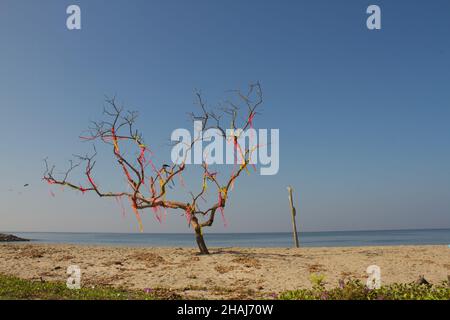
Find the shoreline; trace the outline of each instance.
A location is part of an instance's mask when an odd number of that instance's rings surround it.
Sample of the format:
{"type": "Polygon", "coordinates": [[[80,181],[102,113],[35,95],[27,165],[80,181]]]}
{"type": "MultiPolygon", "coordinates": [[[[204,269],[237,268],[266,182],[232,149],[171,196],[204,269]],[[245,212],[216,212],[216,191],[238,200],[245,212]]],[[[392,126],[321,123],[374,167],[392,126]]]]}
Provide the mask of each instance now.
{"type": "MultiPolygon", "coordinates": [[[[334,232],[316,232],[312,233],[302,232],[300,236],[300,247],[348,247],[371,246],[414,245],[433,245],[450,244],[450,229],[405,230],[334,232]]],[[[195,238],[193,234],[189,233],[97,233],[75,232],[71,233],[59,232],[21,232],[16,232],[15,235],[23,238],[32,239],[34,243],[45,244],[57,244],[61,243],[72,244],[84,244],[115,246],[147,247],[151,246],[162,247],[183,247],[190,248],[195,245],[195,238]]],[[[206,242],[210,247],[238,247],[269,248],[285,248],[293,246],[292,233],[226,233],[206,232],[205,236],[206,242]]]]}
{"type": "Polygon", "coordinates": [[[366,270],[369,265],[378,265],[381,269],[382,284],[415,282],[422,274],[430,283],[437,284],[446,280],[450,272],[450,248],[446,245],[410,245],[388,246],[275,248],[229,248],[210,247],[211,255],[198,255],[198,250],[193,247],[134,247],[84,244],[78,245],[65,244],[19,243],[0,243],[0,273],[30,280],[53,281],[66,281],[68,276],[66,272],[69,265],[78,265],[81,269],[83,286],[105,285],[136,290],[153,289],[159,288],[175,292],[186,298],[226,299],[239,298],[267,298],[284,291],[311,287],[310,278],[312,274],[321,274],[325,276],[325,281],[329,287],[335,287],[341,279],[357,279],[365,283],[368,276],[366,270]]]}
{"type": "MultiPolygon", "coordinates": [[[[190,245],[159,245],[153,246],[148,244],[114,243],[89,243],[55,242],[48,241],[37,239],[25,239],[23,240],[6,241],[0,242],[0,246],[17,245],[49,246],[62,247],[84,247],[116,249],[150,249],[163,250],[174,249],[178,250],[185,249],[192,251],[195,255],[199,251],[195,242],[190,245]]],[[[328,249],[333,250],[338,249],[346,250],[350,249],[379,248],[377,249],[404,247],[408,248],[417,247],[448,247],[450,252],[450,244],[443,243],[439,244],[432,243],[430,244],[424,243],[426,244],[404,244],[382,245],[368,245],[328,246],[300,246],[299,248],[278,246],[269,247],[261,246],[257,247],[249,246],[208,246],[208,249],[213,251],[234,250],[238,251],[243,250],[307,250],[311,249],[313,250],[328,249]]]]}

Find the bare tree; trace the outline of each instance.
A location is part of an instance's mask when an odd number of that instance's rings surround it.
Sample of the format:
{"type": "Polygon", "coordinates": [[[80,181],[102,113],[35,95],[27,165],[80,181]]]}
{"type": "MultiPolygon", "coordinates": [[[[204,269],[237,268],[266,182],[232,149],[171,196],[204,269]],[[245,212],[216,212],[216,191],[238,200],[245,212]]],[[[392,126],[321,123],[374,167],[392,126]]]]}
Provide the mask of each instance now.
{"type": "MultiPolygon", "coordinates": [[[[209,253],[203,237],[202,228],[212,226],[218,210],[222,213],[229,198],[229,193],[235,181],[244,170],[248,170],[252,152],[251,144],[245,144],[244,148],[239,144],[239,134],[228,135],[226,130],[222,123],[226,121],[231,124],[229,128],[236,132],[242,132],[253,126],[253,120],[258,108],[262,103],[262,93],[260,83],[250,84],[248,91],[235,90],[229,91],[233,98],[225,101],[216,111],[209,111],[199,91],[195,96],[200,110],[200,114],[190,113],[192,120],[201,122],[203,131],[212,128],[218,129],[222,136],[234,145],[234,149],[240,160],[235,166],[231,174],[226,176],[223,182],[219,181],[219,172],[211,172],[205,161],[201,164],[202,174],[200,178],[202,187],[196,192],[188,192],[190,196],[190,201],[179,201],[171,199],[168,189],[183,183],[181,175],[186,169],[186,160],[187,152],[178,164],[164,165],[157,168],[151,159],[152,151],[144,142],[142,135],[135,127],[137,112],[125,111],[123,107],[118,105],[115,98],[106,99],[107,106],[104,110],[105,121],[93,122],[88,131],[88,135],[79,137],[86,141],[99,141],[112,147],[113,155],[129,186],[128,191],[105,191],[100,188],[93,175],[97,152],[95,146],[93,153],[82,156],[75,156],[75,161],[71,161],[68,169],[64,173],[56,174],[54,165],[50,167],[46,158],[45,163],[45,171],[43,179],[50,184],[66,186],[83,193],[90,192],[96,193],[100,197],[108,197],[115,198],[119,201],[123,198],[128,198],[139,223],[142,232],[142,224],[139,211],[151,208],[155,211],[170,209],[178,209],[184,211],[189,226],[193,228],[198,246],[201,254],[209,253]],[[87,179],[87,186],[82,186],[74,183],[69,179],[74,170],[80,167],[84,169],[84,173],[87,179]],[[133,156],[129,156],[121,148],[126,142],[138,151],[133,156]],[[204,197],[207,193],[207,189],[218,194],[213,203],[208,203],[204,197]],[[245,116],[240,118],[242,112],[245,116]]],[[[204,137],[195,138],[186,149],[191,150],[196,142],[204,137]]]]}

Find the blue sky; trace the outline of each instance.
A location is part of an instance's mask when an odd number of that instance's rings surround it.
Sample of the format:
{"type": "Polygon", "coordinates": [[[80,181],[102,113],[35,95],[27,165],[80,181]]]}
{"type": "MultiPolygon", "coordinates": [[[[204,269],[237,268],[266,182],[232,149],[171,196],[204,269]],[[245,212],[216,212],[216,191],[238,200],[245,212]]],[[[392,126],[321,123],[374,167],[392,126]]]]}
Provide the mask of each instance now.
{"type": "MultiPolygon", "coordinates": [[[[47,156],[56,164],[64,166],[72,154],[88,151],[90,146],[79,142],[78,137],[90,121],[100,118],[105,95],[117,95],[118,99],[141,114],[139,125],[149,143],[163,158],[171,153],[166,143],[175,128],[192,128],[185,113],[192,111],[194,88],[201,89],[211,104],[225,97],[225,91],[259,80],[263,86],[265,100],[262,115],[254,121],[259,128],[280,128],[280,171],[276,176],[244,176],[237,185],[226,211],[229,223],[226,229],[218,219],[210,232],[290,231],[290,220],[286,186],[294,186],[300,231],[450,227],[450,3],[446,1],[205,1],[2,1],[0,5],[0,103],[1,112],[0,207],[0,231],[99,231],[138,232],[138,226],[130,211],[124,219],[114,202],[72,192],[55,190],[56,197],[49,196],[49,187],[40,180],[43,172],[42,159],[47,156]],[[382,9],[382,31],[369,31],[366,27],[366,7],[377,3],[382,9]],[[82,9],[82,31],[66,30],[66,7],[77,3],[82,9]]],[[[171,214],[162,226],[149,213],[144,215],[145,232],[190,232],[180,214],[171,214]]],[[[115,169],[105,166],[97,175],[107,181],[115,169]]]]}

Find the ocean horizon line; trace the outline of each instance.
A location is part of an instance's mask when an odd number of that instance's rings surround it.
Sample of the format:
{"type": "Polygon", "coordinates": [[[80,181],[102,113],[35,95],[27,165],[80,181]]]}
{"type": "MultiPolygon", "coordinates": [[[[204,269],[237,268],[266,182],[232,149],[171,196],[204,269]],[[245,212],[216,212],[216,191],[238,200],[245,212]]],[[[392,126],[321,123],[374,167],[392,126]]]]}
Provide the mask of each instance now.
{"type": "MultiPolygon", "coordinates": [[[[390,230],[371,230],[337,231],[303,232],[297,233],[302,246],[339,246],[384,245],[429,244],[450,244],[450,229],[440,229],[412,229],[390,230]]],[[[162,246],[176,247],[183,246],[190,247],[195,245],[194,233],[110,233],[88,232],[12,232],[16,236],[39,243],[101,244],[110,245],[152,246],[157,247],[162,246]]],[[[207,232],[205,236],[210,246],[229,247],[291,247],[293,240],[293,232],[263,232],[239,233],[207,232]]]]}
{"type": "MultiPolygon", "coordinates": [[[[140,231],[132,232],[117,232],[113,231],[109,232],[105,231],[16,231],[8,231],[0,230],[0,233],[5,233],[9,234],[16,233],[47,233],[70,234],[119,234],[124,235],[128,234],[157,235],[191,235],[193,232],[138,232],[140,231]]],[[[445,228],[414,228],[392,229],[368,229],[346,230],[340,230],[302,231],[298,231],[299,234],[304,233],[334,233],[365,232],[384,232],[407,231],[441,231],[450,230],[450,226],[445,228]]],[[[226,235],[231,234],[292,234],[292,231],[273,231],[275,232],[267,231],[258,231],[256,232],[206,232],[209,234],[222,234],[226,235]]]]}

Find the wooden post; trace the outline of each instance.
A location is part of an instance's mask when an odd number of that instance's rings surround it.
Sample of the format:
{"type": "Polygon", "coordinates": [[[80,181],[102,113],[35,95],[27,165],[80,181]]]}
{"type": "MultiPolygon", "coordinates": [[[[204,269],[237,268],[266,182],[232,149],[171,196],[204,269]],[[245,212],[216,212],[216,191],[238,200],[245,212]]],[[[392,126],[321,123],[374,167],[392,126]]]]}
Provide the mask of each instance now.
{"type": "Polygon", "coordinates": [[[292,194],[293,190],[291,186],[287,187],[287,188],[289,195],[289,199],[291,210],[292,217],[293,233],[294,241],[296,249],[297,248],[299,247],[299,243],[298,238],[296,224],[296,210],[293,204],[293,198],[292,194]]]}

